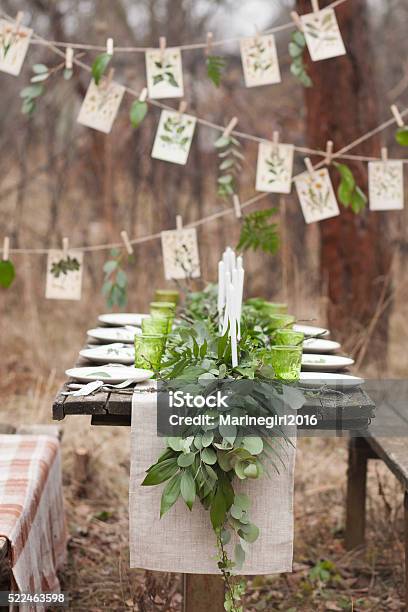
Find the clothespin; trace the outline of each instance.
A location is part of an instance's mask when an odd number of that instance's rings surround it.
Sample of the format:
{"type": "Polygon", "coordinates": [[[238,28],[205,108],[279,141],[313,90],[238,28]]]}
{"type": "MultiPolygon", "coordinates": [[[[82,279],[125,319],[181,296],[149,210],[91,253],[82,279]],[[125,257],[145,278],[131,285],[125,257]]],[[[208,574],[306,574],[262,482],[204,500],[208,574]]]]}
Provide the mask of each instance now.
{"type": "Polygon", "coordinates": [[[397,106],[395,104],[390,107],[390,108],[393,115],[398,126],[399,127],[403,127],[404,125],[404,121],[399,111],[397,106]]]}
{"type": "Polygon", "coordinates": [[[122,230],[120,234],[128,254],[131,255],[134,253],[134,250],[130,242],[127,232],[124,230],[122,230]]]}
{"type": "Polygon", "coordinates": [[[381,158],[384,164],[387,163],[388,159],[388,151],[387,147],[382,147],[381,150],[381,158]]]}
{"type": "Polygon", "coordinates": [[[159,38],[159,42],[160,56],[161,61],[163,61],[165,53],[166,47],[166,37],[162,36],[159,38]]]}
{"type": "Polygon", "coordinates": [[[139,101],[141,102],[145,102],[147,98],[148,92],[147,87],[143,88],[139,96],[139,101]]]}
{"type": "Polygon", "coordinates": [[[113,38],[108,38],[106,42],[106,53],[111,56],[113,56],[114,52],[114,42],[113,38]]]}
{"type": "Polygon", "coordinates": [[[72,70],[73,66],[73,62],[74,52],[72,47],[67,47],[65,53],[65,68],[68,70],[72,70]]]}
{"type": "Polygon", "coordinates": [[[326,156],[324,160],[324,162],[326,165],[330,165],[332,160],[333,152],[333,146],[334,148],[333,140],[332,142],[331,140],[327,142],[326,147],[326,156]]]}
{"type": "Polygon", "coordinates": [[[299,31],[303,32],[303,26],[299,15],[296,11],[292,11],[290,14],[291,17],[299,31]]]}
{"type": "Polygon", "coordinates": [[[182,216],[180,215],[176,215],[176,229],[180,231],[181,230],[183,229],[183,225],[182,216]]]}
{"type": "Polygon", "coordinates": [[[63,257],[67,259],[69,247],[69,241],[68,237],[63,237],[62,242],[62,247],[63,257]]]}
{"type": "Polygon", "coordinates": [[[237,194],[233,194],[233,202],[235,214],[237,219],[243,218],[242,217],[242,213],[240,201],[239,197],[237,194]]]}
{"type": "Polygon", "coordinates": [[[307,170],[310,176],[313,178],[314,174],[314,170],[313,166],[309,157],[306,157],[304,160],[307,170]]]}
{"type": "Polygon", "coordinates": [[[225,129],[223,133],[223,137],[226,138],[228,138],[231,134],[231,133],[237,124],[238,123],[238,119],[237,117],[233,117],[225,129]]]}
{"type": "Polygon", "coordinates": [[[279,142],[279,132],[277,131],[273,131],[273,147],[275,154],[278,150],[279,142]]]}
{"type": "Polygon", "coordinates": [[[2,257],[3,261],[7,261],[9,258],[9,254],[10,240],[8,236],[6,236],[5,238],[4,236],[3,246],[3,250],[2,257]]]}
{"type": "Polygon", "coordinates": [[[319,12],[319,4],[318,0],[311,0],[312,8],[313,12],[315,13],[319,12]]]}
{"type": "Polygon", "coordinates": [[[260,37],[260,32],[258,27],[255,23],[254,25],[255,29],[255,40],[258,41],[260,37]]]}
{"type": "Polygon", "coordinates": [[[22,11],[18,11],[15,21],[15,32],[18,33],[22,22],[24,17],[24,12],[22,11]]]}
{"type": "Polygon", "coordinates": [[[211,51],[213,40],[213,34],[212,32],[208,32],[207,35],[206,44],[207,44],[205,52],[205,53],[208,57],[211,53],[211,51]]]}
{"type": "Polygon", "coordinates": [[[185,112],[187,107],[187,103],[185,100],[181,100],[179,104],[178,112],[179,116],[183,115],[185,112]]]}

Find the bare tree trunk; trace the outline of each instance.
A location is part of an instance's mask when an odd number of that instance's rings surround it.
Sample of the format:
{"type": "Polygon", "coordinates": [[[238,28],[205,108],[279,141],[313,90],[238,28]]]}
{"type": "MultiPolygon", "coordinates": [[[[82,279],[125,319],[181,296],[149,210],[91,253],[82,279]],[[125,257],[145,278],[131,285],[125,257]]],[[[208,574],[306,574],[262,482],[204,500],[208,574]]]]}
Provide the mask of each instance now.
{"type": "MultiPolygon", "coordinates": [[[[370,46],[367,1],[355,0],[344,4],[335,9],[347,52],[346,56],[308,64],[308,71],[313,81],[313,87],[305,92],[307,107],[307,135],[310,146],[325,148],[327,140],[333,140],[337,150],[376,126],[379,122],[373,62],[370,46]]],[[[328,320],[331,328],[339,332],[345,332],[347,323],[357,323],[360,329],[365,328],[373,317],[378,305],[378,299],[390,268],[391,254],[386,238],[384,213],[364,212],[360,216],[342,208],[340,216],[320,223],[321,241],[321,276],[323,281],[327,281],[329,304],[328,320]]],[[[367,191],[367,166],[362,163],[349,164],[360,187],[367,191]]],[[[374,137],[358,147],[358,153],[365,155],[378,155],[380,148],[379,137],[374,137]]],[[[374,333],[379,340],[386,341],[388,322],[387,312],[384,312],[374,333]]],[[[310,12],[310,0],[298,0],[299,13],[310,12]]],[[[330,0],[320,0],[321,9],[328,4],[330,0]]],[[[337,178],[332,171],[333,180],[337,186],[337,178]]]]}

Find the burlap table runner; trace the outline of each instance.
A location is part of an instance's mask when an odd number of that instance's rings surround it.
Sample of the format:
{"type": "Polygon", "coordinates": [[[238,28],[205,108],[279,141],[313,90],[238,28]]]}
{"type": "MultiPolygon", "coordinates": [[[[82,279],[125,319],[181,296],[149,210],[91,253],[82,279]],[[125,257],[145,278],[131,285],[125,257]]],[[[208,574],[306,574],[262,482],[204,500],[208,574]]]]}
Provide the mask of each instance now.
{"type": "MultiPolygon", "coordinates": [[[[137,393],[133,394],[132,409],[130,486],[129,491],[130,541],[130,567],[169,572],[208,574],[219,574],[215,559],[215,536],[210,523],[209,513],[196,502],[191,513],[181,499],[160,519],[160,502],[163,486],[141,487],[146,471],[157,459],[164,447],[165,439],[157,436],[157,397],[155,393],[145,394],[137,393]]],[[[283,458],[286,466],[279,475],[271,466],[270,478],[266,475],[256,480],[239,483],[240,492],[248,493],[252,502],[250,514],[252,520],[260,529],[260,535],[257,541],[250,546],[241,574],[253,575],[292,572],[293,544],[293,492],[296,449],[288,444],[287,457],[283,458]]]]}

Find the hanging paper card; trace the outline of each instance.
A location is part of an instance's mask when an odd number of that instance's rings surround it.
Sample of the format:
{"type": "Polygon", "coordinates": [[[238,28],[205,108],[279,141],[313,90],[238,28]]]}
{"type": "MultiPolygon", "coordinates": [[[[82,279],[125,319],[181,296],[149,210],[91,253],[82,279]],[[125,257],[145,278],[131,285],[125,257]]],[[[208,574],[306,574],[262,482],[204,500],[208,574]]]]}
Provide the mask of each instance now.
{"type": "Polygon", "coordinates": [[[33,30],[22,26],[16,27],[16,24],[4,20],[0,20],[0,71],[2,71],[15,76],[19,76],[28,48],[33,30]]]}
{"type": "Polygon", "coordinates": [[[311,13],[301,16],[301,21],[306,41],[312,61],[318,61],[346,54],[346,52],[337,20],[335,10],[328,8],[320,11],[311,13]]]}
{"type": "Polygon", "coordinates": [[[153,158],[184,165],[187,161],[196,123],[196,118],[192,116],[169,111],[162,111],[153,147],[152,154],[153,158]]]}
{"type": "Polygon", "coordinates": [[[48,255],[46,289],[46,299],[55,299],[80,300],[81,296],[83,260],[83,253],[75,250],[64,253],[62,250],[51,250],[48,255]]]}
{"type": "Polygon", "coordinates": [[[251,87],[270,84],[279,83],[281,78],[276,48],[275,39],[273,35],[267,35],[241,39],[240,43],[241,51],[241,56],[246,87],[251,87]]]}
{"type": "Polygon", "coordinates": [[[289,144],[276,144],[267,142],[263,142],[259,144],[258,155],[256,182],[256,191],[283,193],[288,194],[291,190],[291,186],[293,166],[294,146],[289,144]]]}
{"type": "Polygon", "coordinates": [[[114,82],[107,84],[103,79],[98,87],[92,79],[89,86],[78,117],[78,123],[105,133],[110,133],[125,91],[124,87],[114,82]]]}
{"type": "Polygon", "coordinates": [[[330,178],[327,168],[312,172],[314,173],[306,172],[300,175],[295,181],[297,192],[306,223],[310,223],[330,218],[339,215],[339,210],[330,178]]]}
{"type": "Polygon", "coordinates": [[[368,166],[369,174],[369,206],[370,210],[401,210],[404,206],[403,166],[402,161],[393,161],[389,160],[387,161],[369,162],[368,166]]]}
{"type": "Polygon", "coordinates": [[[159,49],[151,49],[147,51],[145,56],[148,92],[151,99],[184,97],[181,50],[177,48],[167,48],[162,51],[159,49]]]}
{"type": "Polygon", "coordinates": [[[195,228],[185,228],[187,229],[165,231],[161,232],[162,249],[165,275],[166,280],[192,278],[198,278],[200,275],[200,264],[197,240],[197,233],[195,228]]]}

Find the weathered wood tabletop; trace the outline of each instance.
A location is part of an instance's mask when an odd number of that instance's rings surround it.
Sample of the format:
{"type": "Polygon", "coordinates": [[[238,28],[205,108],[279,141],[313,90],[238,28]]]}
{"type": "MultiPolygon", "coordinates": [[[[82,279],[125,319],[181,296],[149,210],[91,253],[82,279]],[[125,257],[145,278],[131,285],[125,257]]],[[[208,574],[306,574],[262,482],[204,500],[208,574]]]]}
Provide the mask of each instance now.
{"type": "MultiPolygon", "coordinates": [[[[305,414],[317,414],[320,419],[319,427],[314,429],[350,430],[363,428],[368,425],[374,414],[375,407],[373,402],[361,388],[357,387],[340,393],[332,393],[328,392],[319,397],[312,398],[308,397],[304,405],[298,413],[305,414]]],[[[132,393],[107,392],[103,391],[87,396],[80,396],[64,395],[69,389],[66,385],[71,381],[67,381],[57,395],[53,404],[53,419],[59,421],[70,415],[91,415],[91,425],[107,425],[130,426],[131,418],[132,393]]],[[[90,362],[80,359],[76,365],[90,365],[90,362]]]]}

